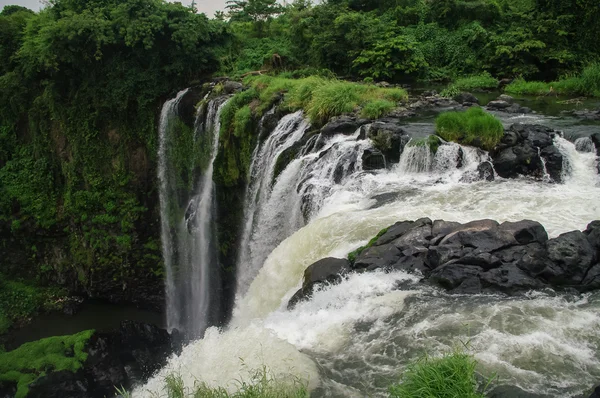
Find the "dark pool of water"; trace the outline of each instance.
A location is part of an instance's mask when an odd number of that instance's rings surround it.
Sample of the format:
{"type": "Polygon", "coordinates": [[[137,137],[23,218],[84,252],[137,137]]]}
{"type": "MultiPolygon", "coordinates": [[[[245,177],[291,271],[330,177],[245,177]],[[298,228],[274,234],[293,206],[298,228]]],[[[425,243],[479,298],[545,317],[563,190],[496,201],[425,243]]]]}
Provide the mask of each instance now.
{"type": "Polygon", "coordinates": [[[53,313],[37,316],[32,321],[24,327],[13,331],[7,336],[5,346],[6,350],[11,350],[25,343],[53,336],[68,335],[91,329],[101,332],[106,332],[118,329],[121,322],[125,320],[137,321],[156,325],[160,327],[165,327],[163,314],[136,308],[132,306],[109,304],[111,303],[90,301],[83,304],[82,308],[74,315],[70,316],[60,313],[53,313]]]}

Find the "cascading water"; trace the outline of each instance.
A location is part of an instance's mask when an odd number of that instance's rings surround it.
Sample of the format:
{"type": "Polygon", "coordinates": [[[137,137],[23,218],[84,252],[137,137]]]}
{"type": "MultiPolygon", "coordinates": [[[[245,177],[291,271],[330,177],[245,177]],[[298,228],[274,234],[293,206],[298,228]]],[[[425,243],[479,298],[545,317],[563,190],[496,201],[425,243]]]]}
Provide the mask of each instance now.
{"type": "Polygon", "coordinates": [[[252,370],[266,366],[282,377],[289,373],[308,380],[313,396],[387,396],[387,386],[397,380],[407,364],[427,352],[435,355],[467,340],[483,374],[497,373],[499,382],[555,397],[575,396],[600,381],[600,292],[579,296],[533,293],[522,299],[488,295],[452,296],[418,284],[413,291],[398,291],[398,282],[419,279],[402,272],[352,274],[337,285],[319,288],[310,299],[288,310],[287,301],[301,285],[304,269],[315,261],[328,256],[343,257],[395,221],[427,217],[461,222],[489,218],[502,222],[530,219],[542,222],[550,236],[585,227],[588,222],[600,218],[599,189],[595,152],[578,152],[574,144],[557,136],[555,144],[569,165],[563,185],[525,179],[468,182],[479,164],[490,159],[485,152],[451,143],[441,145],[434,156],[426,146],[407,146],[397,167],[365,173],[361,166],[362,152],[372,145],[368,140],[359,140],[357,135],[313,138],[277,178],[266,183],[268,195],[258,200],[252,212],[254,233],[247,240],[257,245],[266,232],[278,236],[269,243],[277,245],[256,269],[247,271],[245,293],[239,293],[230,326],[224,331],[209,329],[204,339],[191,343],[145,386],[133,392],[135,398],[162,391],[165,375],[179,373],[189,388],[200,382],[235,390],[236,380],[249,381],[252,370]],[[278,221],[270,223],[255,217],[263,211],[278,221]],[[300,229],[295,232],[279,224],[293,220],[300,229]]]}
{"type": "MultiPolygon", "coordinates": [[[[206,161],[206,167],[198,181],[196,194],[189,199],[182,192],[178,175],[179,171],[175,169],[175,150],[172,146],[172,142],[176,137],[172,136],[177,115],[175,109],[186,91],[184,90],[173,100],[168,101],[163,108],[160,125],[159,168],[161,215],[161,235],[166,272],[167,306],[167,324],[170,329],[176,328],[184,331],[190,336],[198,336],[202,334],[211,320],[211,309],[214,313],[217,308],[211,308],[211,290],[217,282],[218,274],[210,264],[216,264],[216,246],[214,228],[215,202],[213,176],[213,167],[218,148],[221,111],[226,102],[222,97],[208,102],[205,120],[200,113],[196,119],[194,130],[194,140],[202,140],[202,145],[209,148],[206,161]]],[[[206,148],[200,148],[194,157],[202,157],[206,148]]]]}

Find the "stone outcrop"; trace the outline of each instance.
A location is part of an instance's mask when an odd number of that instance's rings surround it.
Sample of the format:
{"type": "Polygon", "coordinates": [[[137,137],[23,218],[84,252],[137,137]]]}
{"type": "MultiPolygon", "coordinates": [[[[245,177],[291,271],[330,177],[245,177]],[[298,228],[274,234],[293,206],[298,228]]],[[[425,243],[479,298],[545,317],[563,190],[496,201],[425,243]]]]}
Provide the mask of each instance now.
{"type": "Polygon", "coordinates": [[[369,247],[364,249],[355,257],[353,262],[328,258],[311,265],[307,270],[303,287],[293,298],[290,306],[310,295],[315,286],[321,283],[337,283],[347,272],[366,272],[378,270],[400,270],[423,275],[423,282],[442,288],[452,293],[469,294],[488,293],[521,294],[533,289],[553,288],[558,289],[575,289],[582,292],[600,289],[600,221],[591,222],[585,231],[572,231],[551,239],[540,223],[528,220],[501,223],[491,220],[479,220],[464,224],[424,218],[414,221],[404,221],[394,224],[369,247]]]}
{"type": "Polygon", "coordinates": [[[493,161],[494,167],[499,176],[505,178],[515,178],[520,175],[531,176],[542,179],[546,171],[555,182],[562,182],[563,157],[559,150],[553,144],[553,140],[557,133],[553,130],[542,125],[514,124],[506,131],[500,143],[491,154],[493,161]]]}
{"type": "Polygon", "coordinates": [[[151,375],[162,367],[173,351],[180,351],[181,347],[177,334],[170,335],[167,331],[151,325],[128,321],[124,321],[119,330],[112,333],[97,333],[92,336],[87,345],[86,349],[88,357],[82,368],[76,372],[65,371],[51,372],[35,381],[30,386],[27,398],[99,398],[115,396],[115,387],[130,389],[134,384],[146,382],[151,375]]]}

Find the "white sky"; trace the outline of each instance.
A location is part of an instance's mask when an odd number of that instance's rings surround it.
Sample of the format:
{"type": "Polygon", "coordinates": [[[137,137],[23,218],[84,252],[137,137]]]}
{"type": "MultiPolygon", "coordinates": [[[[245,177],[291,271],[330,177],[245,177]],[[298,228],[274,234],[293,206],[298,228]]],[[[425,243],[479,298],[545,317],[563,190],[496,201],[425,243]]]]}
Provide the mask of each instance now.
{"type": "MultiPolygon", "coordinates": [[[[223,10],[225,7],[226,0],[196,0],[196,6],[200,12],[206,13],[209,17],[213,16],[215,11],[219,10],[223,10]]],[[[33,10],[38,11],[43,4],[38,0],[0,0],[0,9],[7,5],[21,5],[33,10]]],[[[187,5],[191,4],[191,0],[178,0],[183,4],[187,5]]],[[[167,0],[173,2],[173,0],[167,0]]]]}

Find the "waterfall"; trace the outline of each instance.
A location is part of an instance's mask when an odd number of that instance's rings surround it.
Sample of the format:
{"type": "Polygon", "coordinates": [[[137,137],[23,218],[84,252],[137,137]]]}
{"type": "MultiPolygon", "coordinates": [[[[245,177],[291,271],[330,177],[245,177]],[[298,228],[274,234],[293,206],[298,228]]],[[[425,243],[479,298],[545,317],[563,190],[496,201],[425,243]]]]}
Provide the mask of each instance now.
{"type": "Polygon", "coordinates": [[[217,243],[214,238],[215,202],[213,175],[213,168],[218,149],[221,111],[226,103],[222,97],[209,101],[205,119],[198,113],[193,131],[195,140],[202,139],[202,144],[208,148],[199,148],[194,157],[200,157],[208,150],[206,168],[198,180],[196,191],[190,198],[189,194],[183,193],[175,165],[173,142],[177,137],[171,135],[172,124],[177,116],[175,110],[178,103],[186,91],[164,104],[160,123],[159,170],[161,213],[161,236],[166,273],[167,307],[167,322],[169,329],[177,328],[184,331],[190,336],[198,336],[202,334],[211,321],[211,314],[218,310],[218,305],[210,306],[215,299],[210,293],[218,283],[218,273],[214,266],[217,260],[217,243]]]}
{"type": "MultiPolygon", "coordinates": [[[[264,143],[253,166],[252,176],[256,176],[256,181],[250,184],[247,193],[251,198],[257,196],[250,204],[245,225],[246,229],[241,249],[245,251],[239,262],[237,280],[238,295],[243,295],[271,251],[285,239],[300,228],[320,210],[324,200],[336,185],[341,183],[348,175],[361,170],[363,164],[359,160],[364,149],[371,145],[364,141],[357,141],[358,132],[351,136],[337,136],[324,140],[322,148],[315,152],[306,149],[313,148],[319,139],[311,137],[299,152],[300,156],[292,161],[281,173],[273,184],[272,179],[276,161],[280,154],[303,135],[308,126],[304,121],[292,132],[294,127],[290,119],[284,118],[268,140],[264,143]],[[256,192],[254,186],[260,184],[263,188],[256,192]],[[291,138],[285,139],[286,134],[291,138]]],[[[293,114],[290,118],[297,118],[302,114],[293,114]]]]}
{"type": "Polygon", "coordinates": [[[577,151],[582,152],[595,152],[596,148],[594,143],[590,137],[581,137],[575,140],[575,146],[577,151]]]}
{"type": "Polygon", "coordinates": [[[413,140],[411,139],[404,149],[401,155],[400,161],[397,167],[398,172],[403,174],[428,172],[431,168],[433,159],[433,155],[429,145],[425,144],[420,145],[418,144],[413,144],[413,140]]]}

